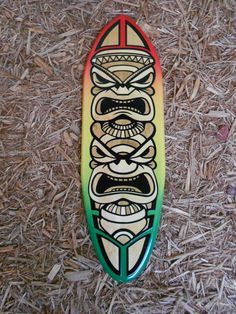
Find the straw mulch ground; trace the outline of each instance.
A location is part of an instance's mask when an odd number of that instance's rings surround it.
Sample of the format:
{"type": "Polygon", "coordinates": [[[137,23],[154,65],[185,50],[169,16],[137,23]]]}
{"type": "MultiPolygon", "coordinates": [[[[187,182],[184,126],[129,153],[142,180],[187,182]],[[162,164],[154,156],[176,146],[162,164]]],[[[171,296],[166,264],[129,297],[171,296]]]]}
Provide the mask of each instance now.
{"type": "Polygon", "coordinates": [[[236,253],[236,155],[236,110],[234,94],[235,82],[235,55],[234,0],[219,0],[104,1],[7,0],[1,1],[0,14],[0,158],[0,313],[236,313],[236,282],[235,275],[236,253]],[[81,80],[85,59],[98,32],[112,17],[124,12],[138,22],[154,43],[161,59],[165,84],[165,107],[167,167],[166,188],[161,229],[149,264],[140,278],[130,284],[118,284],[104,273],[95,255],[88,233],[81,201],[80,178],[81,80]]]}

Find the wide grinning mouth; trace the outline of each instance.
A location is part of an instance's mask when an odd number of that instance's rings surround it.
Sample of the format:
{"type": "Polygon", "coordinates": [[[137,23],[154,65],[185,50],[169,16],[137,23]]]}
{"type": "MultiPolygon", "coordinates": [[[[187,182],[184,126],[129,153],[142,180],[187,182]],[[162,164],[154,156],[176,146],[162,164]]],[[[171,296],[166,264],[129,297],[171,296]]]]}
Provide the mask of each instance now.
{"type": "Polygon", "coordinates": [[[106,97],[101,99],[99,103],[98,108],[100,114],[106,114],[115,111],[120,110],[131,111],[135,112],[139,114],[148,114],[148,106],[147,101],[143,98],[135,98],[126,100],[116,99],[106,97]]]}
{"type": "Polygon", "coordinates": [[[129,138],[143,132],[145,127],[144,123],[140,122],[141,121],[136,121],[122,114],[123,115],[119,115],[118,119],[116,118],[112,120],[105,121],[102,125],[102,130],[106,133],[112,136],[119,138],[129,138]]]}
{"type": "Polygon", "coordinates": [[[144,173],[133,177],[125,178],[118,178],[105,174],[100,175],[100,177],[97,182],[96,190],[97,194],[118,194],[122,193],[129,194],[142,194],[149,195],[152,189],[150,184],[150,180],[153,181],[148,173],[144,173]]]}

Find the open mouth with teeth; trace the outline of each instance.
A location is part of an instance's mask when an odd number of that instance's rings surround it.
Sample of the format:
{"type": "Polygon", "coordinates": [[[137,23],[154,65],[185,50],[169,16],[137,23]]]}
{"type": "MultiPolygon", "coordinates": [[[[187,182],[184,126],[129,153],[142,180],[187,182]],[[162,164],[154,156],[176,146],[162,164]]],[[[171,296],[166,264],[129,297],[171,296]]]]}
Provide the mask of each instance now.
{"type": "Polygon", "coordinates": [[[100,100],[98,104],[97,110],[99,114],[106,114],[114,111],[121,110],[136,112],[136,113],[141,114],[147,115],[149,112],[149,106],[147,102],[144,98],[137,98],[125,100],[119,99],[114,99],[106,97],[100,100]]]}
{"type": "Polygon", "coordinates": [[[103,131],[108,134],[115,137],[122,138],[128,138],[136,135],[137,134],[142,133],[144,129],[144,124],[141,122],[131,119],[124,115],[120,115],[117,119],[112,119],[114,120],[104,122],[102,126],[103,131]]]}
{"type": "Polygon", "coordinates": [[[115,203],[112,203],[107,205],[107,203],[103,208],[103,209],[111,213],[118,215],[131,215],[141,211],[141,210],[145,209],[144,205],[142,205],[134,203],[128,203],[124,205],[120,205],[115,203]]]}
{"type": "Polygon", "coordinates": [[[97,183],[96,190],[96,194],[122,194],[120,193],[127,194],[139,194],[150,195],[153,191],[153,181],[151,177],[148,173],[143,173],[133,177],[125,178],[119,178],[110,176],[104,173],[105,174],[98,174],[99,177],[97,183]]]}

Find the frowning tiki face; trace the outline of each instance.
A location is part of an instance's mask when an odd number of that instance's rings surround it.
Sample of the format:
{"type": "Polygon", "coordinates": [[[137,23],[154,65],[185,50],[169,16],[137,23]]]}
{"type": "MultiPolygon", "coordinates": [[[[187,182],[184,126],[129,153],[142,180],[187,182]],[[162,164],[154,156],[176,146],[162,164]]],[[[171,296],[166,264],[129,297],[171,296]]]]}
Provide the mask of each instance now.
{"type": "MultiPolygon", "coordinates": [[[[145,142],[139,149],[131,149],[130,153],[123,151],[122,146],[119,151],[114,152],[114,148],[105,147],[100,141],[94,139],[92,146],[92,152],[94,160],[93,166],[94,170],[90,182],[90,195],[93,201],[99,204],[118,204],[124,200],[126,200],[127,204],[144,204],[144,198],[146,204],[155,200],[157,193],[157,186],[155,176],[152,169],[153,162],[152,162],[155,155],[155,149],[154,144],[151,139],[145,142]]],[[[123,215],[123,213],[116,213],[119,214],[123,215]]]]}
{"type": "Polygon", "coordinates": [[[151,96],[155,92],[151,86],[155,77],[155,73],[153,65],[153,59],[147,53],[140,51],[135,53],[128,50],[126,51],[122,51],[110,52],[110,56],[106,57],[109,52],[98,53],[92,61],[93,65],[91,72],[91,77],[94,84],[92,92],[95,96],[92,105],[92,115],[95,121],[106,121],[118,119],[121,115],[125,115],[126,117],[136,121],[149,121],[153,119],[154,113],[154,106],[151,96]]]}

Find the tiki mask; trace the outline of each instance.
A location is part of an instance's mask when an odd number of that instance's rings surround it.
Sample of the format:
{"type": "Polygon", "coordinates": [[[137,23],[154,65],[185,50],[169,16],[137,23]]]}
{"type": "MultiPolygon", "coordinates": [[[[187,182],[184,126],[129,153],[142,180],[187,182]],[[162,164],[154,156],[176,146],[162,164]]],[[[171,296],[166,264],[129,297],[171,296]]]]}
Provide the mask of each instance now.
{"type": "Polygon", "coordinates": [[[94,90],[95,96],[92,105],[92,115],[95,121],[107,121],[119,119],[121,115],[129,117],[137,121],[152,121],[154,114],[154,105],[150,94],[153,94],[153,90],[151,86],[154,80],[155,74],[153,66],[154,60],[145,52],[127,49],[116,51],[107,51],[96,54],[92,60],[91,78],[94,84],[94,90]]]}
{"type": "Polygon", "coordinates": [[[146,37],[133,21],[124,16],[119,16],[108,25],[98,37],[89,56],[86,66],[85,74],[83,104],[82,167],[82,182],[85,208],[91,237],[99,258],[105,270],[115,279],[119,281],[129,281],[135,278],[145,266],[147,262],[156,237],[160,216],[164,182],[164,154],[161,77],[158,59],[152,46],[146,37]]]}

